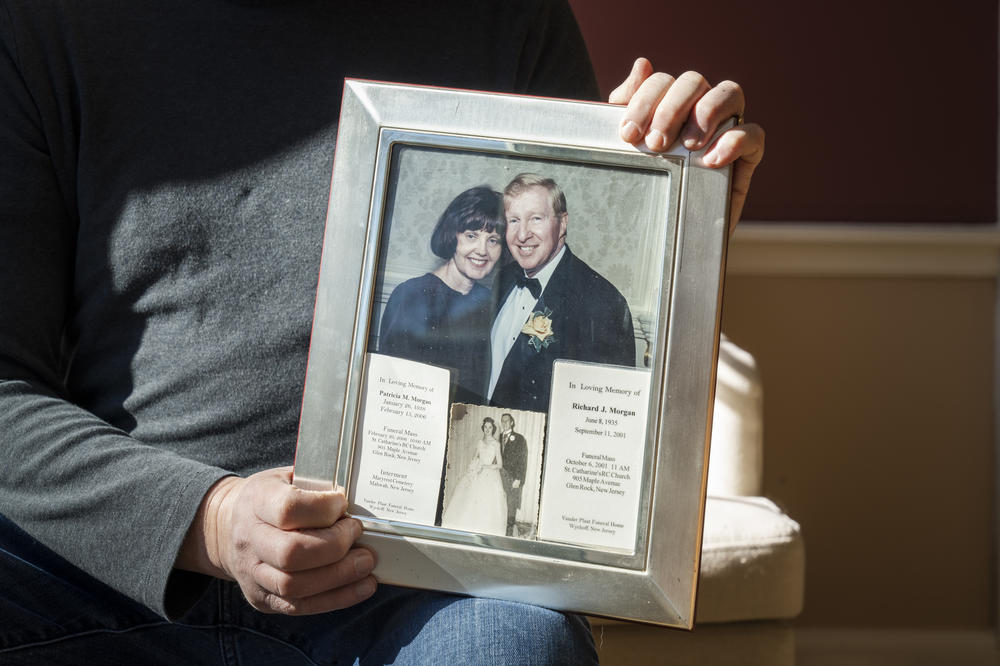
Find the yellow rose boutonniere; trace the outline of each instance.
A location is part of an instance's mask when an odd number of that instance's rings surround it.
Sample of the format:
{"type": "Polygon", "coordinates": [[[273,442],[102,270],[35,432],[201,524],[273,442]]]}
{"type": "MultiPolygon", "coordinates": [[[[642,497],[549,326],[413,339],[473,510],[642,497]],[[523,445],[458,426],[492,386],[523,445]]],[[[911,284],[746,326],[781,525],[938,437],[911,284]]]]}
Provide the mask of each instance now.
{"type": "Polygon", "coordinates": [[[544,311],[536,311],[531,314],[522,328],[521,332],[529,336],[529,342],[538,353],[554,341],[551,316],[552,312],[549,308],[545,308],[544,311]]]}

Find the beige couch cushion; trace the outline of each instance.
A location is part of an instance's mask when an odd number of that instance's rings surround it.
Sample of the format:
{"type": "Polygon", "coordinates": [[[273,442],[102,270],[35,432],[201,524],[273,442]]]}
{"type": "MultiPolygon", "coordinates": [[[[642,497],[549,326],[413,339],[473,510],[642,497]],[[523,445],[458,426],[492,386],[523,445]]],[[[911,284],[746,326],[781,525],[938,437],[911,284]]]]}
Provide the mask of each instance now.
{"type": "Polygon", "coordinates": [[[708,495],[732,495],[753,496],[760,495],[762,491],[763,455],[763,389],[759,371],[753,357],[723,337],[720,345],[712,428],[708,480],[708,495]]]}
{"type": "MultiPolygon", "coordinates": [[[[706,505],[701,567],[696,606],[696,624],[792,619],[802,611],[805,567],[804,545],[799,525],[785,514],[770,500],[760,497],[724,496],[709,496],[706,505]]],[[[593,625],[616,624],[612,621],[592,618],[593,625]]]]}
{"type": "Polygon", "coordinates": [[[801,612],[803,602],[805,557],[800,526],[769,500],[761,497],[709,496],[706,505],[701,567],[696,610],[696,623],[713,623],[752,620],[793,618],[801,612]]]}

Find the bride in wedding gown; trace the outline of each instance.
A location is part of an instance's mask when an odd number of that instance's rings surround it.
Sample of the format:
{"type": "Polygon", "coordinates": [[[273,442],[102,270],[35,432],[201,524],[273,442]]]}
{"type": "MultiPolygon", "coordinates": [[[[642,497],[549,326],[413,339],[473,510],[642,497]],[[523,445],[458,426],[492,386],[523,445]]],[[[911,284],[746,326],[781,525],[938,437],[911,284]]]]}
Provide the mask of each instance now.
{"type": "Polygon", "coordinates": [[[506,531],[507,515],[507,499],[501,478],[502,461],[500,444],[496,436],[497,426],[492,418],[486,417],[482,423],[483,437],[476,443],[476,453],[457,485],[442,516],[442,526],[479,533],[504,535],[506,531]]]}

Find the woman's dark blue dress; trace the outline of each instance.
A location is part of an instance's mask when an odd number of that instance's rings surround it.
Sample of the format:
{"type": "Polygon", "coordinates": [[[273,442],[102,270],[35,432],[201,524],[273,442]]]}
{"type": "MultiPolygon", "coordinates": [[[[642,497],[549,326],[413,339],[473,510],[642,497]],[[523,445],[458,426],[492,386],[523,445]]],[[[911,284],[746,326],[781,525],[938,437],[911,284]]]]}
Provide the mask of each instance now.
{"type": "Polygon", "coordinates": [[[380,353],[448,368],[452,371],[453,401],[484,404],[490,370],[490,330],[492,319],[492,296],[490,290],[476,283],[467,295],[453,290],[431,272],[422,276],[405,281],[393,290],[382,317],[378,347],[380,353]]]}

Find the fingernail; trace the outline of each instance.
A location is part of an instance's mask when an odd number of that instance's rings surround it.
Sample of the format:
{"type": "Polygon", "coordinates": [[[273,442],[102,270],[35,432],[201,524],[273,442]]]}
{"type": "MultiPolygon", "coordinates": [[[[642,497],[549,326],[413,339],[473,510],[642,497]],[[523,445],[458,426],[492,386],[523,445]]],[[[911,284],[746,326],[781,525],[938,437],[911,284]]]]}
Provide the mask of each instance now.
{"type": "Polygon", "coordinates": [[[646,135],[645,142],[649,149],[655,151],[664,151],[667,147],[667,140],[665,135],[660,131],[656,129],[653,129],[646,135]]]}
{"type": "Polygon", "coordinates": [[[355,586],[355,590],[358,600],[364,600],[374,594],[377,584],[374,578],[370,577],[358,582],[355,586]]]}
{"type": "Polygon", "coordinates": [[[713,167],[718,165],[720,161],[717,151],[713,150],[703,156],[702,161],[708,166],[713,167]]]}
{"type": "Polygon", "coordinates": [[[698,131],[687,131],[683,137],[682,142],[686,149],[691,150],[695,150],[701,147],[703,143],[703,140],[698,131]]]}
{"type": "Polygon", "coordinates": [[[365,551],[355,557],[354,562],[355,573],[359,575],[365,575],[371,572],[374,567],[374,558],[369,552],[365,551]]]}
{"type": "Polygon", "coordinates": [[[642,137],[640,129],[636,124],[636,123],[630,120],[624,120],[620,129],[620,135],[623,140],[631,144],[638,143],[642,137]]]}

